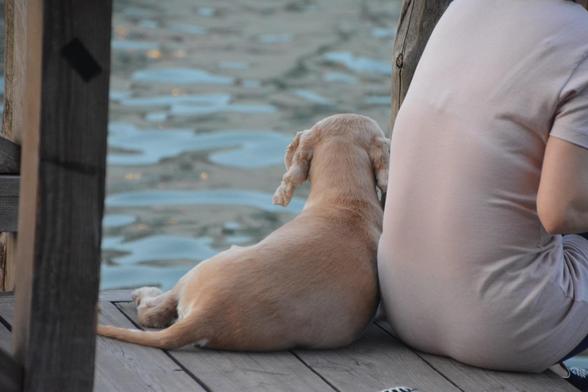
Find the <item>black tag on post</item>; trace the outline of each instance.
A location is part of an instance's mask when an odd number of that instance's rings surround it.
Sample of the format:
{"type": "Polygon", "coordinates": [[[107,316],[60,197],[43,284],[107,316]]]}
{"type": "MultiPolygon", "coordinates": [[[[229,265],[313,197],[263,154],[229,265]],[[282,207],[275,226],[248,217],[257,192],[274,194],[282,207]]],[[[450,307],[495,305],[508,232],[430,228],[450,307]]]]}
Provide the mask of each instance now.
{"type": "Polygon", "coordinates": [[[78,38],[75,38],[62,48],[61,53],[70,66],[81,76],[84,81],[88,82],[102,72],[102,69],[99,64],[78,38]]]}

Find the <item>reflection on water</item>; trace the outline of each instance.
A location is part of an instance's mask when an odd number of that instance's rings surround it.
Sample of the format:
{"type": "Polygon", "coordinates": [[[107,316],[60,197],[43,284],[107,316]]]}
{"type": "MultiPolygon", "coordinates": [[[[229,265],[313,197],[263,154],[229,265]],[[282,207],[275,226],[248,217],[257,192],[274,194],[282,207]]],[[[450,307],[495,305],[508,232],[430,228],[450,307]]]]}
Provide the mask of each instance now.
{"type": "Polygon", "coordinates": [[[323,105],[332,105],[332,102],[328,99],[312,91],[303,89],[299,89],[295,91],[294,90],[294,94],[304,99],[309,102],[318,104],[323,105]]]}
{"type": "Polygon", "coordinates": [[[278,110],[272,105],[266,104],[253,104],[233,103],[231,95],[225,94],[201,95],[160,96],[143,98],[131,98],[119,93],[116,99],[123,105],[132,107],[136,110],[148,110],[154,107],[163,107],[168,109],[168,112],[164,112],[167,119],[167,114],[179,116],[199,116],[225,112],[246,113],[254,114],[267,113],[273,113],[278,110]]]}
{"type": "Polygon", "coordinates": [[[225,85],[233,83],[233,78],[225,76],[215,75],[203,70],[198,69],[176,68],[164,68],[162,69],[148,69],[135,72],[132,76],[132,80],[139,82],[148,83],[185,84],[216,84],[225,85]]]}
{"type": "Polygon", "coordinates": [[[119,49],[126,50],[150,50],[159,48],[159,44],[156,42],[143,41],[131,40],[112,40],[112,49],[115,50],[119,49]]]}
{"type": "Polygon", "coordinates": [[[103,265],[101,269],[102,289],[128,288],[144,286],[156,286],[168,289],[172,287],[178,279],[193,267],[193,264],[179,266],[174,265],[164,267],[166,268],[159,267],[128,265],[122,266],[118,265],[114,266],[108,265],[103,265]]]}
{"type": "Polygon", "coordinates": [[[188,237],[183,237],[167,235],[155,235],[132,241],[125,241],[123,237],[106,237],[104,241],[104,246],[110,250],[124,253],[122,256],[113,257],[112,261],[121,265],[137,264],[152,265],[157,265],[157,262],[172,260],[174,261],[183,260],[190,262],[195,259],[205,259],[213,256],[216,252],[210,246],[212,239],[204,237],[195,239],[188,237]]]}
{"type": "Polygon", "coordinates": [[[109,145],[125,152],[112,152],[108,157],[109,164],[116,165],[142,165],[155,164],[165,158],[170,158],[187,151],[216,151],[208,155],[209,161],[220,165],[244,168],[254,168],[281,164],[283,157],[283,152],[290,141],[290,137],[271,131],[251,131],[247,130],[219,131],[197,135],[192,129],[139,129],[131,123],[111,123],[109,130],[109,145]]]}
{"type": "Polygon", "coordinates": [[[107,197],[106,204],[109,207],[147,207],[177,205],[238,205],[252,207],[269,212],[281,212],[283,211],[295,214],[303,208],[304,202],[301,198],[293,197],[290,203],[287,207],[277,206],[272,204],[272,194],[268,194],[252,191],[233,190],[229,189],[226,190],[216,189],[215,190],[199,191],[166,191],[162,190],[140,191],[113,194],[107,197]]]}
{"type": "Polygon", "coordinates": [[[168,288],[184,273],[197,263],[234,244],[253,244],[286,222],[303,208],[308,186],[300,188],[288,208],[272,205],[271,198],[283,175],[283,154],[293,135],[323,117],[336,112],[361,112],[374,118],[386,129],[389,109],[390,56],[399,2],[387,0],[274,0],[270,2],[257,0],[202,0],[196,5],[192,0],[114,0],[107,198],[104,225],[102,288],[134,287],[148,284],[168,288]]]}
{"type": "Polygon", "coordinates": [[[103,223],[104,228],[114,228],[128,225],[135,222],[136,218],[135,216],[124,214],[108,214],[104,216],[103,223]]]}
{"type": "Polygon", "coordinates": [[[324,55],[325,59],[332,62],[339,63],[351,70],[363,73],[370,73],[378,75],[391,75],[392,66],[389,61],[382,61],[364,57],[357,57],[349,52],[329,52],[324,55]]]}

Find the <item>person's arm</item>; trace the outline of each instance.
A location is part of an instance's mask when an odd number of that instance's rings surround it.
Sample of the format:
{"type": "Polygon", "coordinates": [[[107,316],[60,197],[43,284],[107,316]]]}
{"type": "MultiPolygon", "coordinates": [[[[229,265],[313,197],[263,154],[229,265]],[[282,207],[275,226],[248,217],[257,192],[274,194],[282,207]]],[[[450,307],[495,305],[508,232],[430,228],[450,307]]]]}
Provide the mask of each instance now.
{"type": "Polygon", "coordinates": [[[547,232],[551,234],[578,233],[588,231],[588,149],[552,136],[548,140],[545,152],[543,165],[537,201],[537,207],[539,218],[547,232]]]}

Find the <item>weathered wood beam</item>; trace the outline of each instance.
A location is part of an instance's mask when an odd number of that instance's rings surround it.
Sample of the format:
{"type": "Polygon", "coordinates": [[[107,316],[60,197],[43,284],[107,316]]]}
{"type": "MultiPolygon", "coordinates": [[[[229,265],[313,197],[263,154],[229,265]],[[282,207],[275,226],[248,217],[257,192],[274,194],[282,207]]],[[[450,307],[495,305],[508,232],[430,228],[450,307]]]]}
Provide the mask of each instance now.
{"type": "Polygon", "coordinates": [[[0,174],[13,174],[15,175],[20,173],[20,159],[21,149],[20,145],[19,145],[7,138],[0,136],[0,174]]]}
{"type": "Polygon", "coordinates": [[[0,232],[17,232],[17,226],[19,192],[20,178],[21,177],[12,175],[0,175],[0,232]]]}
{"type": "Polygon", "coordinates": [[[0,349],[0,391],[5,392],[22,392],[22,368],[9,354],[4,351],[0,349]]]}
{"type": "Polygon", "coordinates": [[[26,110],[13,109],[14,121],[22,121],[21,197],[19,203],[19,235],[16,292],[16,311],[13,331],[15,357],[24,367],[23,391],[66,392],[92,391],[93,385],[95,346],[96,302],[98,297],[101,232],[104,198],[109,74],[110,62],[111,0],[19,0],[18,4],[23,7],[14,26],[22,26],[15,33],[24,53],[24,79],[17,81],[27,103],[26,110]]]}
{"type": "Polygon", "coordinates": [[[392,129],[399,109],[409,87],[419,60],[430,36],[439,19],[450,4],[452,0],[404,0],[397,31],[393,53],[392,100],[391,129],[392,129]]]}
{"type": "MultiPolygon", "coordinates": [[[[26,103],[24,99],[24,91],[19,88],[23,86],[26,53],[23,40],[26,36],[23,32],[24,27],[19,23],[23,20],[22,15],[25,9],[25,2],[18,0],[5,0],[5,73],[4,111],[0,136],[12,141],[16,144],[20,144],[23,116],[14,118],[13,114],[14,110],[21,113],[26,110],[26,103]]],[[[15,284],[15,258],[17,242],[16,233],[0,233],[0,291],[13,291],[15,284]]],[[[12,163],[18,163],[18,168],[6,170],[15,172],[10,174],[19,173],[19,158],[13,156],[12,163]]]]}

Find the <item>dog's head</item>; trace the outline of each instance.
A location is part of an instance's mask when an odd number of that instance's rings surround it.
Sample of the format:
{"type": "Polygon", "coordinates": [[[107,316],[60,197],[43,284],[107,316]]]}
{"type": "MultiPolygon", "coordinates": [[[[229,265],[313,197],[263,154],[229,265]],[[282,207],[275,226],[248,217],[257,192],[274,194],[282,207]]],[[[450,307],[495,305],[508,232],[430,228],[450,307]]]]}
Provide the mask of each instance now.
{"type": "Polygon", "coordinates": [[[369,156],[377,185],[383,195],[387,188],[387,177],[389,157],[389,139],[385,138],[384,133],[375,121],[368,117],[355,114],[337,114],[326,118],[316,123],[312,128],[297,132],[293,140],[287,148],[284,159],[286,170],[281,183],[273,197],[273,203],[285,206],[289,203],[296,187],[307,180],[314,151],[319,143],[334,138],[344,139],[349,142],[363,147],[369,156]]]}

